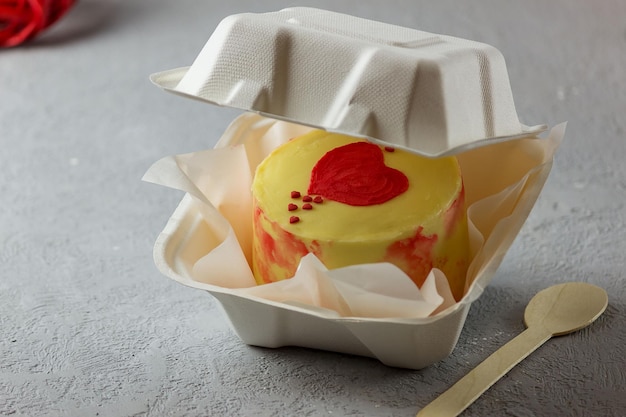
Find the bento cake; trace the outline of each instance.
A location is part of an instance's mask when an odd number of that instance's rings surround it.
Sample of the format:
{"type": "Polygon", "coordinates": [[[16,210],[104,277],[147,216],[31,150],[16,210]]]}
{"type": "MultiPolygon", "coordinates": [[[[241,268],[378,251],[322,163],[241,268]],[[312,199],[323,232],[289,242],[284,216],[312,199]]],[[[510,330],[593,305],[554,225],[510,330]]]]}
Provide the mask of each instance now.
{"type": "Polygon", "coordinates": [[[294,275],[301,258],[308,253],[313,253],[330,269],[357,264],[387,262],[398,265],[420,288],[432,268],[440,268],[446,275],[456,300],[462,298],[469,259],[467,224],[462,176],[457,160],[453,157],[431,159],[398,149],[381,146],[359,138],[318,130],[290,140],[269,154],[257,168],[252,186],[253,204],[253,272],[258,285],[289,278],[294,275]]]}

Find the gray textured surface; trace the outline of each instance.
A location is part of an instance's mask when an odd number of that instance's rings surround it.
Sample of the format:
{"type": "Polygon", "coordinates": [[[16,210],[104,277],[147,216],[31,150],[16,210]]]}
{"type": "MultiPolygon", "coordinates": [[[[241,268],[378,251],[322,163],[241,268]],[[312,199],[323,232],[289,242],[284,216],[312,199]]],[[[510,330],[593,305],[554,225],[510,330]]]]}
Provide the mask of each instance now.
{"type": "Polygon", "coordinates": [[[522,329],[523,307],[535,292],[558,281],[581,280],[596,283],[609,290],[610,307],[591,328],[548,342],[481,397],[464,415],[555,416],[619,416],[626,415],[626,292],[624,288],[626,200],[626,3],[618,1],[440,2],[309,1],[311,5],[416,28],[492,43],[505,54],[520,117],[526,124],[568,122],[568,131],[543,194],[491,285],[472,308],[456,349],[448,359],[421,371],[394,370],[369,359],[296,348],[270,350],[245,346],[233,335],[215,301],[207,294],[178,285],[157,273],[151,258],[152,243],[181,197],[180,193],[140,182],[144,170],[159,157],[210,147],[237,113],[165,94],[149,84],[147,74],[190,63],[223,16],[244,11],[270,11],[301,2],[118,0],[83,0],[58,26],[28,46],[0,52],[0,402],[0,415],[128,416],[133,415],[410,416],[522,329]]]}

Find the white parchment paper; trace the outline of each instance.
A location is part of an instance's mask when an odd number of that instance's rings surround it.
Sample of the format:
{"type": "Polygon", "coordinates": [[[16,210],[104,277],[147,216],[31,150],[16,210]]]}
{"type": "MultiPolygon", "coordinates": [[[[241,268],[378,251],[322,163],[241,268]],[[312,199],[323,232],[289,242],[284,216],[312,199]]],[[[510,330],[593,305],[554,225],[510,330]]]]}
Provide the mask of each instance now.
{"type": "MultiPolygon", "coordinates": [[[[273,301],[326,310],[333,316],[376,318],[400,317],[405,318],[419,318],[435,315],[455,305],[446,278],[440,270],[433,270],[420,290],[398,267],[385,263],[350,266],[329,271],[312,253],[303,258],[294,278],[257,287],[250,268],[252,233],[252,204],[250,188],[256,167],[271,150],[293,137],[306,133],[310,128],[245,112],[231,124],[214,149],[163,158],[152,166],[144,176],[143,180],[185,191],[192,195],[213,237],[209,250],[195,261],[191,276],[200,289],[202,284],[227,288],[249,295],[273,301]]],[[[465,296],[459,303],[470,303],[479,296],[492,277],[533,206],[550,171],[553,156],[564,135],[564,123],[553,128],[545,138],[524,138],[480,147],[457,154],[464,178],[472,260],[467,273],[465,296]]]]}

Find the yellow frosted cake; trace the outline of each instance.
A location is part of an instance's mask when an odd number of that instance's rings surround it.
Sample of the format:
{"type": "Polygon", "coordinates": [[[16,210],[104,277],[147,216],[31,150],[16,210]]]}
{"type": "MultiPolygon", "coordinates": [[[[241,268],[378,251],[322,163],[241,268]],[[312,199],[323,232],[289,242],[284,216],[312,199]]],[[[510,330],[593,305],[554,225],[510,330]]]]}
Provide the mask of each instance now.
{"type": "Polygon", "coordinates": [[[397,149],[381,146],[358,138],[316,130],[287,142],[273,151],[257,168],[252,188],[254,209],[253,230],[253,272],[258,284],[282,280],[293,276],[301,258],[309,252],[313,253],[330,269],[357,264],[381,262],[392,262],[405,272],[420,287],[432,268],[440,268],[446,275],[455,298],[460,299],[463,293],[469,254],[463,182],[457,160],[453,157],[430,159],[397,149]]]}

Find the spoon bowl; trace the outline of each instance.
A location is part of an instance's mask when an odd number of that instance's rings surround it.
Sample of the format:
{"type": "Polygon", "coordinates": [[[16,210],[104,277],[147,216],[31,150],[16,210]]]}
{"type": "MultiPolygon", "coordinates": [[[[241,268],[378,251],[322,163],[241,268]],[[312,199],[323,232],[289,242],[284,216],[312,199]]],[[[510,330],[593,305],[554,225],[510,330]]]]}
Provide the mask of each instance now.
{"type": "Polygon", "coordinates": [[[595,321],[604,311],[608,304],[608,298],[606,293],[603,289],[591,284],[579,282],[573,282],[553,286],[539,292],[532,298],[526,308],[524,315],[524,320],[526,327],[537,327],[542,326],[554,336],[564,335],[583,328],[595,321]]]}

